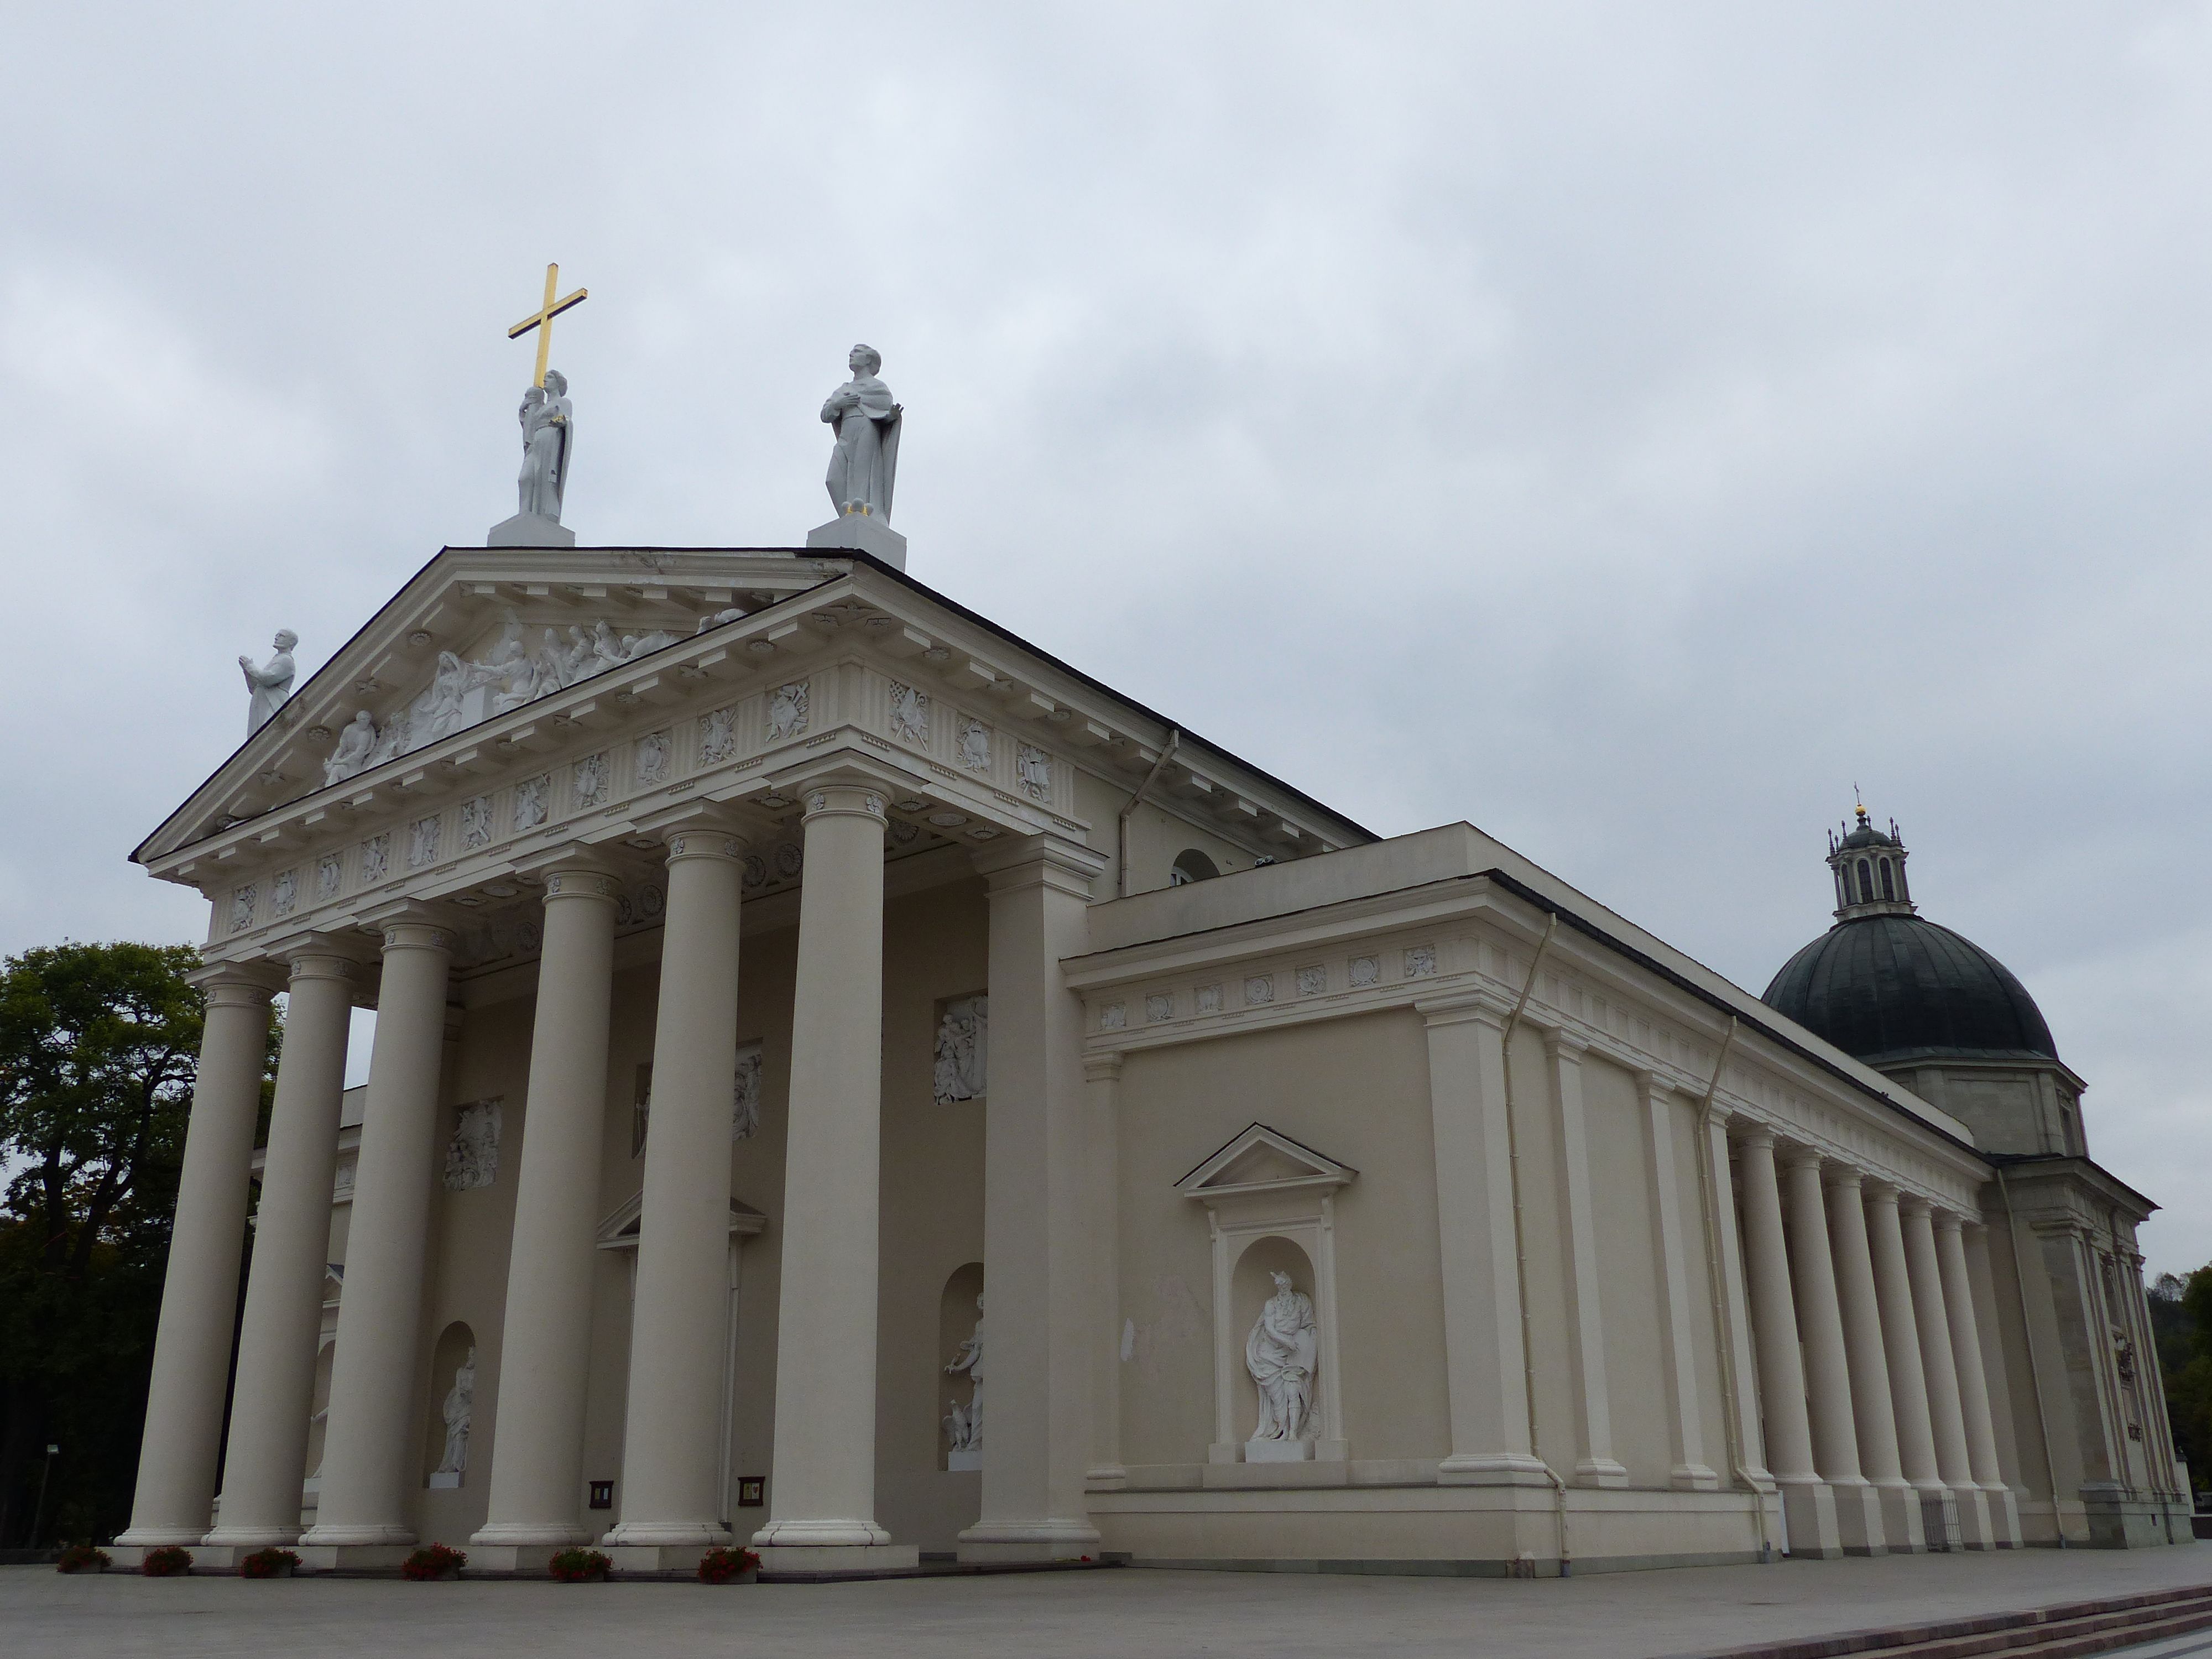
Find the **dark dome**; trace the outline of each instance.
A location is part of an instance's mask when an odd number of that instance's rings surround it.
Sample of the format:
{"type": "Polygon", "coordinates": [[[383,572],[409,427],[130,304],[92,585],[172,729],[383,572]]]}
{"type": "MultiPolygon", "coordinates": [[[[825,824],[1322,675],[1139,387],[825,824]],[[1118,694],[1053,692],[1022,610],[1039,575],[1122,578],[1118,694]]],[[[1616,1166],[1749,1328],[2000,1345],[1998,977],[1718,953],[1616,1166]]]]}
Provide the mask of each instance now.
{"type": "Polygon", "coordinates": [[[1777,975],[1762,996],[1764,1003],[1868,1064],[1953,1055],[2057,1059],[2055,1046],[2042,1015],[2024,987],[2000,962],[1962,936],[1915,915],[1885,914],[1845,920],[1797,952],[1777,975]]]}

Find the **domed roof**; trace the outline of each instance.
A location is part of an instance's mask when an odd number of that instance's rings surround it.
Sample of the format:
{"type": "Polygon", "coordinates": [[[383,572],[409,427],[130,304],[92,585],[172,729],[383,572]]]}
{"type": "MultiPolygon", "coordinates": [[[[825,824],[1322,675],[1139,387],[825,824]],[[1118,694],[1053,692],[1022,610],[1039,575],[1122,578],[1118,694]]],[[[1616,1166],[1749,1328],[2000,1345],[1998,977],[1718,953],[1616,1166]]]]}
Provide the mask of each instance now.
{"type": "Polygon", "coordinates": [[[1914,915],[1881,914],[1849,917],[1799,951],[1776,975],[1761,998],[1766,1005],[1868,1064],[1888,1063],[1924,1057],[1960,1056],[2057,1059],[2053,1039],[2033,1000],[2015,976],[1988,952],[1952,931],[1914,915]]]}

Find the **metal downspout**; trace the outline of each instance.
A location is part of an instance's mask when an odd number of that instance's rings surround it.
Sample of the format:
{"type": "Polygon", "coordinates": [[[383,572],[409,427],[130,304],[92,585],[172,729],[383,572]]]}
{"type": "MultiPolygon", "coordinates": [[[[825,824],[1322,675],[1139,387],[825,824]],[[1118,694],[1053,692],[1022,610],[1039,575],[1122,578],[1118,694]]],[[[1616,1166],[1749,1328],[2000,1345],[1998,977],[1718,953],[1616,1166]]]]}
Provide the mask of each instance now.
{"type": "Polygon", "coordinates": [[[1128,896],[1130,890],[1128,854],[1128,827],[1131,816],[1163,770],[1179,750],[1180,732],[1178,728],[1170,727],[1167,743],[1161,754],[1119,815],[1117,828],[1117,896],[1128,896]]]}
{"type": "Polygon", "coordinates": [[[1566,1482],[1537,1451],[1534,1370],[1528,1300],[1522,1203],[1513,1105],[1511,1042],[1535,985],[1541,962],[1556,932],[1559,915],[1553,910],[1544,934],[1533,956],[1527,980],[1505,1025],[1502,1049],[1504,1110],[1509,1146],[1509,1170],[1516,1274],[1516,1297],[1523,1352],[1524,1390],[1531,1455],[1536,1455],[1553,1484],[1560,1577],[1571,1576],[1571,1559],[1568,1545],[1566,1482]]]}

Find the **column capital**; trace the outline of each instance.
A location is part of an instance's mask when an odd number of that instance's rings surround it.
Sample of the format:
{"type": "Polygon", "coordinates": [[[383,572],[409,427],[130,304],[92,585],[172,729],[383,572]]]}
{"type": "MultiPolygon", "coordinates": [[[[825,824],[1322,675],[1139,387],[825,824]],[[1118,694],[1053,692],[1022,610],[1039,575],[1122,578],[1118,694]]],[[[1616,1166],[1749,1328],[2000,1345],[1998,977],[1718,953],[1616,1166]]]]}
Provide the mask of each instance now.
{"type": "Polygon", "coordinates": [[[1899,1188],[1899,1203],[1901,1214],[1909,1218],[1930,1213],[1934,1207],[1929,1200],[1920,1194],[1899,1188]]]}
{"type": "Polygon", "coordinates": [[[1867,1178],[1864,1172],[1854,1165],[1840,1162],[1826,1163],[1823,1169],[1824,1183],[1832,1187],[1863,1189],[1867,1178]]]}
{"type": "Polygon", "coordinates": [[[378,936],[384,952],[398,949],[433,949],[450,951],[458,935],[460,920],[448,906],[415,899],[402,899],[374,908],[362,917],[359,925],[362,932],[378,936]]]}
{"type": "Polygon", "coordinates": [[[1120,1050],[1085,1054],[1082,1063],[1085,1082],[1118,1082],[1123,1067],[1124,1055],[1120,1050]]]}
{"type": "Polygon", "coordinates": [[[1934,1227],[1939,1232],[1960,1233],[1965,1224],[1965,1218],[1954,1212],[1939,1206],[1930,1206],[1934,1227]]]}
{"type": "Polygon", "coordinates": [[[1867,1176],[1861,1184],[1865,1201],[1895,1206],[1901,1205],[1902,1191],[1896,1184],[1879,1177],[1867,1176]]]}
{"type": "Polygon", "coordinates": [[[1747,1126],[1740,1133],[1731,1137],[1747,1147],[1763,1148],[1771,1155],[1777,1147],[1777,1138],[1771,1127],[1757,1119],[1730,1118],[1730,1127],[1740,1121],[1747,1126]]]}
{"type": "Polygon", "coordinates": [[[186,975],[188,981],[203,991],[208,1006],[249,1006],[258,1002],[265,1005],[285,983],[286,973],[283,964],[256,960],[249,962],[226,962],[210,963],[186,975]]]}
{"type": "MultiPolygon", "coordinates": [[[[554,847],[514,862],[515,873],[526,883],[543,882],[547,896],[554,895],[556,878],[564,876],[604,876],[611,883],[619,881],[619,872],[603,849],[580,842],[554,847]]],[[[566,889],[568,895],[589,894],[585,884],[574,884],[566,889]]],[[[614,896],[611,886],[606,896],[614,896]]]]}
{"type": "Polygon", "coordinates": [[[1073,837],[1053,830],[1025,836],[1008,838],[994,845],[972,849],[969,856],[974,867],[985,877],[993,893],[1038,882],[1088,900],[1094,881],[1105,867],[1105,856],[1073,837]]]}
{"type": "Polygon", "coordinates": [[[1571,1062],[1578,1065],[1590,1046],[1588,1040],[1577,1032],[1561,1027],[1539,1027],[1548,1055],[1556,1062],[1571,1062]]]}
{"type": "Polygon", "coordinates": [[[1639,1093],[1647,1103],[1666,1095],[1684,1095],[1686,1098],[1692,1098],[1671,1080],[1648,1068],[1638,1067],[1631,1072],[1639,1093]]]}
{"type": "Polygon", "coordinates": [[[1475,988],[1438,996],[1420,998],[1413,1005],[1430,1028],[1470,1023],[1486,1025],[1501,1032],[1510,1014],[1510,1003],[1502,994],[1483,988],[1475,988]]]}
{"type": "Polygon", "coordinates": [[[1817,1171],[1822,1170],[1826,1161],[1825,1156],[1819,1148],[1804,1143],[1777,1141],[1777,1161],[1784,1168],[1791,1170],[1810,1168],[1817,1171]]]}
{"type": "Polygon", "coordinates": [[[801,793],[802,825],[828,817],[855,817],[868,819],[883,830],[887,824],[888,789],[877,781],[837,779],[807,785],[801,793]]]}
{"type": "Polygon", "coordinates": [[[665,862],[672,866],[682,860],[703,859],[733,863],[742,860],[750,844],[747,837],[726,825],[700,822],[672,828],[662,832],[667,849],[665,862]]]}
{"type": "Polygon", "coordinates": [[[295,987],[308,981],[329,980],[351,983],[358,980],[361,965],[357,946],[325,936],[316,936],[288,950],[283,958],[289,966],[289,984],[295,987]]]}

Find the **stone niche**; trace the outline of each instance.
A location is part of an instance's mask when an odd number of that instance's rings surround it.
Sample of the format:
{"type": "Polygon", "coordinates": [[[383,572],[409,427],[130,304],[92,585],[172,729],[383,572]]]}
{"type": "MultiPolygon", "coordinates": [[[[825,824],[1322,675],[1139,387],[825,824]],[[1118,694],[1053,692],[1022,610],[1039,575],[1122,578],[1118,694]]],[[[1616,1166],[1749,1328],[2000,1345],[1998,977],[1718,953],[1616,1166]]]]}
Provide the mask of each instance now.
{"type": "Polygon", "coordinates": [[[949,1371],[975,1329],[980,1316],[977,1300],[984,1294],[983,1264],[971,1261],[957,1269],[948,1279],[940,1294],[938,1328],[938,1358],[932,1387],[939,1406],[936,1441],[938,1468],[952,1472],[981,1470],[981,1434],[971,1449],[951,1448],[949,1431],[944,1420],[953,1401],[968,1407],[980,1389],[971,1383],[967,1374],[949,1371]]]}
{"type": "Polygon", "coordinates": [[[1207,1460],[1215,1465],[1246,1462],[1247,1444],[1258,1411],[1256,1389],[1246,1365],[1245,1340],[1273,1291],[1272,1273],[1284,1271],[1314,1304],[1317,1347],[1310,1452],[1272,1448],[1281,1462],[1343,1462],[1348,1459],[1339,1362],[1334,1215],[1334,1194],[1358,1173],[1262,1124],[1254,1123],[1177,1182],[1177,1190],[1207,1210],[1212,1252],[1216,1426],[1207,1460]]]}

